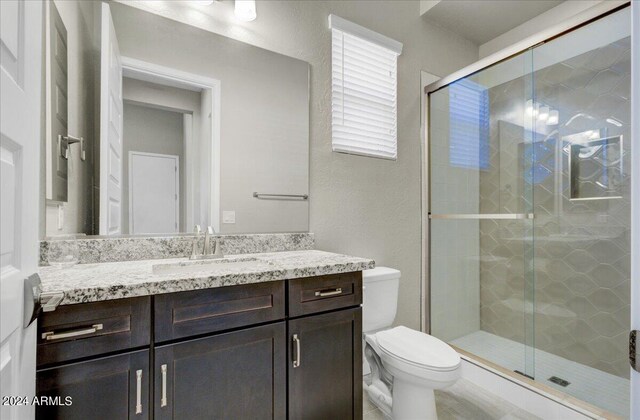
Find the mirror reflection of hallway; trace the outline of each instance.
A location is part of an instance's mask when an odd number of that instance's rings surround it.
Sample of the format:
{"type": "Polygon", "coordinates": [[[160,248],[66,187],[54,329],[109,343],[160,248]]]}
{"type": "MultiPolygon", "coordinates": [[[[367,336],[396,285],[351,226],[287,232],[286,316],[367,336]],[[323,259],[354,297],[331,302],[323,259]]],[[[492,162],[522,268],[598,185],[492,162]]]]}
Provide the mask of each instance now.
{"type": "Polygon", "coordinates": [[[144,234],[177,233],[185,227],[185,171],[188,167],[185,153],[188,130],[184,130],[192,119],[190,115],[171,110],[125,101],[123,117],[124,121],[123,143],[125,163],[123,167],[123,211],[122,234],[144,234]]]}
{"type": "Polygon", "coordinates": [[[179,156],[137,152],[131,151],[129,155],[129,172],[130,178],[129,194],[130,199],[129,210],[129,230],[131,234],[146,234],[155,233],[178,232],[180,218],[179,209],[180,205],[179,182],[179,156]]]}

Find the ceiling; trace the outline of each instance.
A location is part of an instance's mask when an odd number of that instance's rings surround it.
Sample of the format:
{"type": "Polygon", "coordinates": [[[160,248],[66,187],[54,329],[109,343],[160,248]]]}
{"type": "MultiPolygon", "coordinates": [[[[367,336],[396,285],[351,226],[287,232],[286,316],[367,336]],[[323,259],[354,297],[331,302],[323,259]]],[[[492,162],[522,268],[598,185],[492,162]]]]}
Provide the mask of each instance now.
{"type": "Polygon", "coordinates": [[[438,25],[446,28],[479,45],[483,44],[562,3],[564,0],[444,0],[440,1],[429,1],[429,7],[423,16],[438,25]]]}

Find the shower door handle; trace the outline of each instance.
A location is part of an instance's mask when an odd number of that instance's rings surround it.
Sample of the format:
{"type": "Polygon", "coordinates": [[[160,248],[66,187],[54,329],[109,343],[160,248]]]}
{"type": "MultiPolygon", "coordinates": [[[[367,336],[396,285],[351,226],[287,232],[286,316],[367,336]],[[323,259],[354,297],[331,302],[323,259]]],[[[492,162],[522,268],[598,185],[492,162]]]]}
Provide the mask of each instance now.
{"type": "Polygon", "coordinates": [[[635,371],[640,372],[640,348],[637,342],[638,338],[640,335],[640,331],[636,330],[631,330],[629,337],[629,361],[631,366],[635,371]]]}

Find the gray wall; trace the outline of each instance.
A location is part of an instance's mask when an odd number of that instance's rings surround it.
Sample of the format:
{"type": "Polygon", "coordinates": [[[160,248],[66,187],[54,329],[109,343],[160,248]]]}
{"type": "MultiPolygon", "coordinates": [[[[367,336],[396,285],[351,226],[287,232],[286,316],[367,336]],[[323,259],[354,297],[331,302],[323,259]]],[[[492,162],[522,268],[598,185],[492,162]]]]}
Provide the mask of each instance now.
{"type": "MultiPolygon", "coordinates": [[[[546,29],[567,21],[579,14],[591,8],[599,7],[597,6],[605,0],[574,0],[570,1],[564,1],[557,6],[539,15],[479,46],[479,54],[480,58],[486,57],[538,33],[546,29]]],[[[613,1],[607,0],[610,3],[618,3],[613,1]]]]}
{"type": "Polygon", "coordinates": [[[180,198],[180,226],[184,231],[184,188],[182,188],[184,175],[183,114],[176,112],[141,106],[125,102],[123,114],[123,188],[122,192],[123,204],[122,229],[123,233],[129,233],[129,151],[154,153],[179,156],[180,198]]]}
{"type": "MultiPolygon", "coordinates": [[[[309,227],[309,203],[305,201],[257,200],[252,195],[254,191],[260,192],[290,194],[307,194],[309,186],[309,68],[307,63],[176,22],[118,4],[112,4],[112,13],[122,55],[176,69],[221,80],[220,211],[236,211],[236,224],[221,224],[221,233],[254,232],[286,232],[307,231],[309,227]]],[[[201,155],[208,156],[209,150],[200,149],[201,155]]]]}
{"type": "MultiPolygon", "coordinates": [[[[380,265],[398,268],[403,272],[396,323],[418,328],[420,319],[421,227],[420,70],[443,76],[478,60],[478,47],[453,33],[429,23],[419,16],[419,1],[274,1],[257,2],[258,19],[244,25],[232,17],[233,2],[215,2],[212,16],[199,15],[196,24],[223,35],[307,61],[311,67],[310,164],[310,231],[314,232],[318,249],[371,257],[380,265]],[[331,12],[404,43],[404,48],[398,62],[398,161],[392,161],[340,154],[331,152],[331,36],[327,21],[331,12]]],[[[167,14],[174,19],[188,19],[188,13],[179,14],[177,3],[167,14]]]]}

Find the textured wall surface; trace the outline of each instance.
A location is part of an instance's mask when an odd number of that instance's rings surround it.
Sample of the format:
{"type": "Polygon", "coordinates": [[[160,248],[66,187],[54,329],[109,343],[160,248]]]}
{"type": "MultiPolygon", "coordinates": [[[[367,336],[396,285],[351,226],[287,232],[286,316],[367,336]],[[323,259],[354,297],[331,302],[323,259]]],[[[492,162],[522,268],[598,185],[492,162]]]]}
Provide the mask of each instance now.
{"type": "Polygon", "coordinates": [[[444,76],[477,60],[479,48],[470,42],[427,22],[419,16],[419,1],[259,1],[257,5],[258,18],[252,23],[240,23],[232,17],[233,2],[216,2],[207,14],[176,4],[139,4],[140,7],[157,7],[159,13],[176,20],[189,21],[196,26],[258,46],[307,61],[311,66],[310,109],[310,230],[315,234],[318,249],[374,258],[378,265],[394,267],[402,271],[397,322],[418,329],[420,321],[421,227],[420,70],[444,76]],[[339,154],[331,152],[331,34],[327,24],[330,12],[402,42],[405,47],[398,61],[398,161],[393,161],[339,154]]]}

